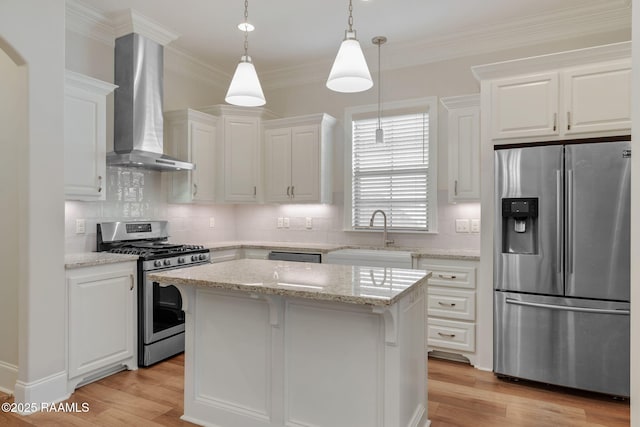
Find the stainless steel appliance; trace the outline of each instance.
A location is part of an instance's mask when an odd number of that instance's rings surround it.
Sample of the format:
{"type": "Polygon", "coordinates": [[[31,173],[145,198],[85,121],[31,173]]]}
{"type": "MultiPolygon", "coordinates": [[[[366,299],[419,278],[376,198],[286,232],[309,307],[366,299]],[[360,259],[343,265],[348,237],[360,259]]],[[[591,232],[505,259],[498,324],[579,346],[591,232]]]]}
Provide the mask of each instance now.
{"type": "Polygon", "coordinates": [[[622,396],[629,396],[630,318],[630,141],[611,141],[607,142],[532,146],[523,148],[495,148],[495,171],[494,326],[494,370],[497,374],[622,396]]]}
{"type": "Polygon", "coordinates": [[[157,283],[148,280],[149,273],[186,267],[210,262],[209,250],[197,245],[172,244],[168,242],[169,233],[167,221],[133,221],[129,222],[105,222],[97,224],[97,250],[138,255],[138,362],[139,366],[148,366],[184,351],[184,315],[180,293],[175,286],[161,286],[157,283]]]}

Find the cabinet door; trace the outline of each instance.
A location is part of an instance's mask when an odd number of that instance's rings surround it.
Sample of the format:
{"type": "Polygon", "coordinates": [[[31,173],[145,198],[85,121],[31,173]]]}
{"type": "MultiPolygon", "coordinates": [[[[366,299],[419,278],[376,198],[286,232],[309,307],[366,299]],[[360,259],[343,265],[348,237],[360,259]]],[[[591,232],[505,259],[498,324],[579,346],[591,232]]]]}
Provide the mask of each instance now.
{"type": "Polygon", "coordinates": [[[232,202],[256,202],[258,198],[259,179],[261,175],[260,162],[260,149],[258,127],[258,119],[250,117],[225,117],[224,122],[225,172],[225,200],[232,202]]]}
{"type": "Polygon", "coordinates": [[[135,285],[135,263],[132,268],[111,268],[107,271],[99,268],[97,272],[91,268],[74,270],[67,274],[69,314],[69,377],[71,378],[107,367],[134,356],[134,329],[137,323],[134,317],[135,285]]]}
{"type": "Polygon", "coordinates": [[[195,122],[191,122],[189,135],[192,151],[192,160],[197,167],[191,172],[193,175],[193,200],[198,201],[215,202],[215,153],[216,131],[215,127],[204,123],[195,122]]]}
{"type": "Polygon", "coordinates": [[[479,107],[469,107],[450,111],[448,118],[449,146],[449,202],[474,201],[480,201],[480,112],[479,107]]]}
{"type": "Polygon", "coordinates": [[[67,71],[65,83],[64,158],[65,165],[64,172],[65,194],[67,199],[78,200],[104,200],[105,196],[104,188],[106,180],[106,95],[114,89],[114,85],[71,72],[67,71]]]}
{"type": "Polygon", "coordinates": [[[316,202],[320,200],[320,150],[319,131],[318,126],[301,126],[292,128],[291,133],[291,182],[292,186],[291,193],[294,202],[316,202]]]}
{"type": "Polygon", "coordinates": [[[566,114],[563,129],[565,135],[589,132],[631,130],[631,61],[621,61],[619,62],[607,63],[567,70],[563,73],[564,97],[566,114]]]}
{"type": "Polygon", "coordinates": [[[539,75],[497,80],[492,83],[491,90],[491,99],[492,125],[491,134],[493,139],[559,135],[558,126],[558,74],[554,72],[539,75]]]}
{"type": "Polygon", "coordinates": [[[292,165],[291,148],[291,128],[284,128],[282,129],[272,129],[265,131],[265,198],[267,202],[289,202],[291,198],[291,169],[292,165]]]}

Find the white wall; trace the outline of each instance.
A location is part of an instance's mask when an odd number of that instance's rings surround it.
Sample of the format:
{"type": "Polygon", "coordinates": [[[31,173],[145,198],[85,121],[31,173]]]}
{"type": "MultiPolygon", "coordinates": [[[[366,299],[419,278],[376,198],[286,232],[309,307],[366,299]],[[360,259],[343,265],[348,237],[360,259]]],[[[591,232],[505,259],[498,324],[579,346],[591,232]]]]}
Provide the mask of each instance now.
{"type": "Polygon", "coordinates": [[[65,354],[65,288],[63,251],[64,247],[63,120],[64,108],[65,0],[38,1],[34,0],[5,0],[0,3],[0,24],[2,39],[24,59],[28,72],[28,138],[20,142],[21,155],[16,159],[18,172],[10,182],[18,186],[19,196],[18,206],[19,254],[19,369],[15,392],[16,402],[35,402],[54,401],[65,397],[66,389],[65,354]]]}
{"type": "Polygon", "coordinates": [[[19,273],[19,254],[16,250],[20,243],[19,228],[15,225],[19,224],[19,187],[14,185],[16,176],[20,175],[18,159],[22,154],[19,146],[27,140],[27,71],[25,66],[20,67],[0,48],[0,94],[0,145],[3,153],[0,159],[0,182],[4,183],[0,188],[0,203],[2,207],[2,219],[0,223],[0,234],[2,241],[0,248],[0,270],[2,274],[0,289],[0,390],[8,392],[13,390],[18,375],[18,329],[19,273]]]}

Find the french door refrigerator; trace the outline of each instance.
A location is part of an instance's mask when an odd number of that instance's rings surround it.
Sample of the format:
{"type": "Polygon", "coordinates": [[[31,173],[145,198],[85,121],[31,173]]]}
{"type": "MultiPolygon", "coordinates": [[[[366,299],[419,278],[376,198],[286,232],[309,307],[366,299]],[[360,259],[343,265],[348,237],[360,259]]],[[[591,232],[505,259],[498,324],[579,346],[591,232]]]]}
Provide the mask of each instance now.
{"type": "Polygon", "coordinates": [[[607,142],[535,146],[523,148],[495,148],[495,167],[494,330],[494,370],[496,374],[629,397],[630,331],[630,141],[607,142]]]}

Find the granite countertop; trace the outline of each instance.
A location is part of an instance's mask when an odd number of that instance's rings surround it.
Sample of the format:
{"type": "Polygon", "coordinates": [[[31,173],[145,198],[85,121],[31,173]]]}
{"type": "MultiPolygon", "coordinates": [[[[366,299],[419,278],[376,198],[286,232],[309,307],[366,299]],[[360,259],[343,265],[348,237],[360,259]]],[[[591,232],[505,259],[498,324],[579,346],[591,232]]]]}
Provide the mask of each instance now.
{"type": "Polygon", "coordinates": [[[480,250],[454,249],[410,248],[393,246],[389,247],[371,246],[362,245],[332,244],[299,243],[293,242],[242,241],[241,241],[233,241],[229,242],[218,242],[204,245],[211,250],[238,249],[258,249],[288,251],[295,251],[316,252],[324,254],[337,250],[344,249],[390,250],[405,251],[411,252],[413,258],[431,258],[461,260],[476,261],[480,260],[480,250]]]}
{"type": "Polygon", "coordinates": [[[375,306],[388,306],[394,304],[406,293],[416,286],[425,284],[431,273],[421,270],[306,263],[249,259],[242,259],[215,264],[208,264],[150,274],[149,279],[155,282],[168,285],[189,285],[261,294],[274,295],[375,306]]]}
{"type": "Polygon", "coordinates": [[[91,266],[132,261],[137,261],[139,257],[137,255],[121,254],[117,254],[106,252],[89,252],[85,253],[65,254],[65,268],[68,269],[91,266]]]}

